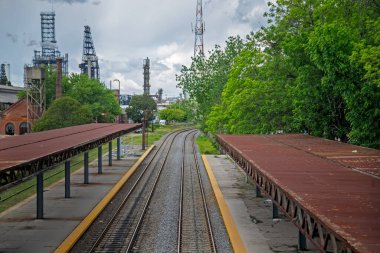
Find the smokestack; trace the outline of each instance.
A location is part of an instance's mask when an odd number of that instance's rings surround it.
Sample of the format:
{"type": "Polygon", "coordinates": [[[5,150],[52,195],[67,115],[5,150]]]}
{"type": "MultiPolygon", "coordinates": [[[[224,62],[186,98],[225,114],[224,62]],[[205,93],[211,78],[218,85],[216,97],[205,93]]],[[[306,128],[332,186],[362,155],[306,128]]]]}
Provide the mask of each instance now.
{"type": "Polygon", "coordinates": [[[57,70],[56,87],[56,99],[62,96],[62,58],[58,57],[57,59],[56,57],[57,70]]]}

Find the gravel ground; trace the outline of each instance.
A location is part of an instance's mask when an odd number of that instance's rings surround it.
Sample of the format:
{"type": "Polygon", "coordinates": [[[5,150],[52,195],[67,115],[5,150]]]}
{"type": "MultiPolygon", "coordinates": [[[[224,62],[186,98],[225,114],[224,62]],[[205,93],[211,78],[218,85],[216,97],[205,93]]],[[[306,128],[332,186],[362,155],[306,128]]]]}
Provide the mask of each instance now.
{"type": "MultiPolygon", "coordinates": [[[[141,227],[140,232],[133,247],[133,252],[177,252],[178,219],[179,215],[180,183],[182,157],[182,146],[187,132],[178,135],[174,142],[165,166],[160,177],[156,188],[141,227]]],[[[214,196],[209,180],[198,151],[197,156],[199,160],[200,169],[208,206],[217,249],[218,252],[232,252],[232,250],[227,233],[214,196]]],[[[116,196],[105,210],[91,226],[83,237],[78,242],[72,250],[72,252],[81,252],[88,251],[90,243],[103,229],[110,217],[114,212],[123,198],[130,189],[133,182],[141,172],[138,170],[132,176],[128,182],[121,188],[121,193],[116,196]]],[[[156,159],[156,164],[160,164],[164,161],[162,156],[156,159]]],[[[158,166],[156,166],[154,171],[158,171],[158,166]]],[[[150,154],[146,160],[150,160],[150,154]]],[[[128,160],[123,160],[120,162],[125,162],[128,160]]]]}
{"type": "Polygon", "coordinates": [[[228,234],[226,230],[224,222],[219,210],[219,207],[216,201],[215,196],[213,191],[206,171],[204,167],[203,161],[202,161],[198,146],[196,146],[198,160],[200,161],[199,164],[201,175],[205,193],[207,200],[207,204],[209,209],[209,213],[214,234],[215,238],[216,247],[218,252],[233,252],[230,242],[228,234]]]}

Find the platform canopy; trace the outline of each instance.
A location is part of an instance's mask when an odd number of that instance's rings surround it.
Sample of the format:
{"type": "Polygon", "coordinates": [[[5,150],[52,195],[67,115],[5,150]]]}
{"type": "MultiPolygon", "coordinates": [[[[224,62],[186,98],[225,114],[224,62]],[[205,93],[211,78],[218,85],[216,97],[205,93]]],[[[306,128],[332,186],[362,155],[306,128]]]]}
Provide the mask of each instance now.
{"type": "Polygon", "coordinates": [[[253,180],[294,223],[321,251],[336,252],[380,252],[380,151],[300,134],[295,135],[218,135],[217,140],[223,149],[251,176],[253,180]]]}
{"type": "Polygon", "coordinates": [[[4,188],[34,175],[66,160],[76,155],[94,148],[109,142],[118,137],[124,135],[142,127],[142,124],[121,124],[96,123],[64,128],[41,132],[18,136],[11,136],[0,140],[0,189],[4,188]]]}

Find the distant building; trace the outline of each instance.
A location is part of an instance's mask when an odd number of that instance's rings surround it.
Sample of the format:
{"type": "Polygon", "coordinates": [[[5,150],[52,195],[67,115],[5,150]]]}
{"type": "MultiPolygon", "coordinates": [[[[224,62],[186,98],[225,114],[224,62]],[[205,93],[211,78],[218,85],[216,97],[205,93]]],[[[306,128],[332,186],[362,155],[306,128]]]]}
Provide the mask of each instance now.
{"type": "Polygon", "coordinates": [[[0,85],[0,113],[10,107],[10,106],[18,101],[17,94],[20,90],[21,91],[25,89],[21,87],[10,86],[0,85]]]}
{"type": "Polygon", "coordinates": [[[4,111],[0,113],[0,135],[20,135],[28,133],[27,112],[27,99],[25,98],[18,101],[4,111]]]}

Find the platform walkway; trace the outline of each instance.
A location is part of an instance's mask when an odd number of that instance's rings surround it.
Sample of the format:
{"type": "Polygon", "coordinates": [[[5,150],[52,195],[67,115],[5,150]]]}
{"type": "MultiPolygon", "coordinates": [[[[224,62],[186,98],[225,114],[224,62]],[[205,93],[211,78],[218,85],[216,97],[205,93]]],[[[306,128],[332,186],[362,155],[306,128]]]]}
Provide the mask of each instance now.
{"type": "Polygon", "coordinates": [[[90,165],[89,169],[90,175],[90,184],[83,184],[83,168],[77,171],[71,175],[71,198],[64,198],[65,191],[64,180],[44,189],[44,219],[36,219],[35,213],[36,207],[36,197],[33,196],[14,207],[0,214],[0,252],[53,252],[56,248],[75,228],[131,167],[138,158],[137,156],[129,157],[118,160],[113,160],[113,167],[107,166],[105,161],[103,164],[103,174],[98,174],[97,161],[90,165]]]}

